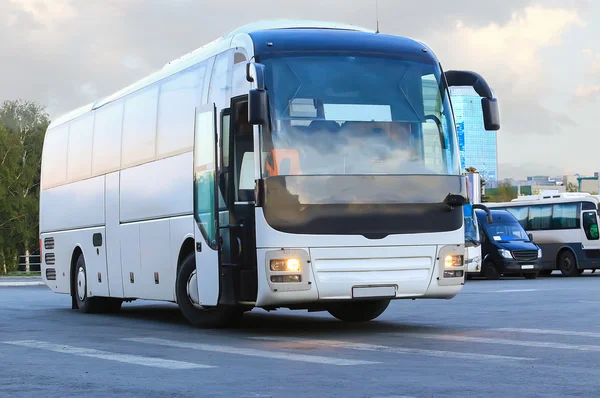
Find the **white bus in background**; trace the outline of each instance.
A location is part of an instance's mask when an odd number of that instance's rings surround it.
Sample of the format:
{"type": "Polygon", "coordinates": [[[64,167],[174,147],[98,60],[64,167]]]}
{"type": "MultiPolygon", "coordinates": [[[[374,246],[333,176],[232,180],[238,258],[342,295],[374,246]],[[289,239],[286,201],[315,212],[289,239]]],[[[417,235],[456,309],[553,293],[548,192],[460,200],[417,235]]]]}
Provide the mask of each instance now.
{"type": "Polygon", "coordinates": [[[580,276],[586,269],[595,270],[600,268],[600,239],[598,231],[598,211],[599,197],[584,193],[561,193],[557,191],[548,191],[535,195],[521,196],[510,202],[500,203],[485,203],[491,209],[506,209],[516,217],[535,243],[543,250],[543,270],[541,274],[548,275],[558,268],[564,276],[580,276]]]}
{"type": "Polygon", "coordinates": [[[473,72],[443,71],[430,48],[415,41],[344,25],[316,22],[276,21],[247,25],[173,62],[143,80],[51,122],[43,147],[40,209],[40,242],[43,252],[43,279],[54,292],[72,295],[72,308],[87,312],[119,311],[123,301],[142,299],[176,302],[189,323],[203,327],[221,327],[255,307],[270,310],[278,308],[325,310],[343,321],[366,321],[378,317],[393,299],[450,299],[460,292],[465,280],[463,206],[466,201],[465,177],[460,175],[458,146],[448,87],[472,85],[481,96],[487,130],[499,129],[497,104],[485,80],[473,72]]]}

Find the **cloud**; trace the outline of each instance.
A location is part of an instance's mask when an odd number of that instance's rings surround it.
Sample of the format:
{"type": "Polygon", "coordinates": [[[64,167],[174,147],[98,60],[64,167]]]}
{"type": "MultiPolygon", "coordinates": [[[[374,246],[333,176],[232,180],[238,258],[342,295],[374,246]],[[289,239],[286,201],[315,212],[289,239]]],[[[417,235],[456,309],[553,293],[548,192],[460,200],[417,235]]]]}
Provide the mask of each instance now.
{"type": "Polygon", "coordinates": [[[573,28],[585,26],[576,9],[554,8],[538,5],[533,5],[512,13],[509,20],[502,23],[492,22],[484,25],[468,24],[459,20],[451,31],[444,35],[437,35],[445,38],[443,43],[438,39],[439,54],[444,61],[446,67],[476,70],[482,74],[495,91],[500,103],[502,123],[502,131],[511,135],[536,133],[547,134],[559,134],[564,127],[576,125],[567,114],[548,108],[542,104],[550,93],[551,88],[547,83],[550,76],[540,55],[543,50],[561,45],[563,36],[573,28]],[[457,47],[452,46],[450,52],[444,43],[458,43],[457,47]]]}
{"type": "Polygon", "coordinates": [[[589,85],[591,86],[580,85],[576,88],[574,93],[575,97],[584,99],[588,99],[598,97],[600,97],[600,84],[596,84],[598,85],[589,85]]]}

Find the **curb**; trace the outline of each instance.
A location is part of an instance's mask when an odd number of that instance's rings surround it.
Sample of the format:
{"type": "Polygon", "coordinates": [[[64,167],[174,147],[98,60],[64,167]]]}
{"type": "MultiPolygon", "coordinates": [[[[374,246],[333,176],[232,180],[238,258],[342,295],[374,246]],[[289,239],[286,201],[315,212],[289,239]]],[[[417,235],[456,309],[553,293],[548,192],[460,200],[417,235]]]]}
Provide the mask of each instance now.
{"type": "Polygon", "coordinates": [[[1,282],[0,280],[0,287],[13,287],[34,286],[44,286],[47,285],[43,282],[1,282]]]}

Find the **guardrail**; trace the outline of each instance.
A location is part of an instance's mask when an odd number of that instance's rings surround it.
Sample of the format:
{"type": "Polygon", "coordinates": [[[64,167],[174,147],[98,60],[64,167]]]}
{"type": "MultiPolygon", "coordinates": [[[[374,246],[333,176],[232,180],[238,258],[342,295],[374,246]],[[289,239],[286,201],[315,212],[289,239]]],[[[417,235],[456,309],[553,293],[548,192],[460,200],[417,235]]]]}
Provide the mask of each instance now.
{"type": "Polygon", "coordinates": [[[41,272],[41,268],[40,255],[38,254],[26,254],[19,256],[20,261],[18,265],[18,270],[21,272],[41,272]],[[32,262],[31,259],[34,258],[39,262],[32,262]]]}

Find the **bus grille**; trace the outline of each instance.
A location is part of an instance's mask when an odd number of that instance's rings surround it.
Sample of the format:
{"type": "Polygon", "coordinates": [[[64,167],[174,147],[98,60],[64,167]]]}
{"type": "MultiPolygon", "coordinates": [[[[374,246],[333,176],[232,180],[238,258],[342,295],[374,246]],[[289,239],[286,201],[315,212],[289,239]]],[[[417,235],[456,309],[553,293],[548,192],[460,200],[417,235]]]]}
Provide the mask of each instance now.
{"type": "Polygon", "coordinates": [[[45,261],[47,265],[54,265],[55,263],[55,254],[53,253],[46,253],[45,256],[45,261]]]}
{"type": "Polygon", "coordinates": [[[56,280],[56,272],[55,268],[47,268],[46,271],[46,279],[49,280],[56,280]]]}
{"type": "Polygon", "coordinates": [[[513,254],[514,259],[520,262],[532,261],[536,261],[537,259],[538,253],[537,251],[529,250],[525,250],[521,251],[512,251],[512,256],[513,254]]]}

